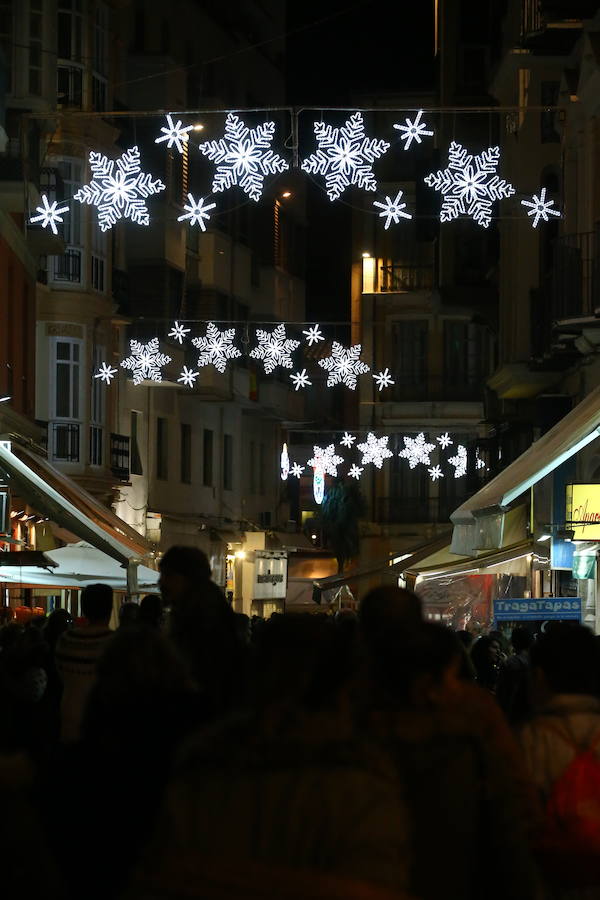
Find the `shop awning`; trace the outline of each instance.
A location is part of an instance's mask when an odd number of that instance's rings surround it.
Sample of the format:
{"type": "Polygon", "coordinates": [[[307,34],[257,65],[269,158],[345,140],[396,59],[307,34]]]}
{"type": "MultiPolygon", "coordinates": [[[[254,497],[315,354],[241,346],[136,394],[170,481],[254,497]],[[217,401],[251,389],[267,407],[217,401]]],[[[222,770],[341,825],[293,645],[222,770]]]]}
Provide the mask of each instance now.
{"type": "Polygon", "coordinates": [[[296,550],[315,550],[314,545],[303,533],[289,532],[272,532],[273,539],[273,543],[277,545],[276,549],[281,548],[293,551],[296,550]]]}
{"type": "Polygon", "coordinates": [[[527,490],[600,435],[600,387],[597,387],[551,429],[534,443],[516,460],[453,512],[450,518],[453,524],[452,552],[469,555],[501,538],[504,525],[504,515],[514,501],[523,495],[527,490]]]}
{"type": "Polygon", "coordinates": [[[498,551],[469,558],[464,557],[457,561],[423,567],[415,570],[411,567],[411,571],[422,579],[430,580],[465,574],[481,574],[494,568],[508,566],[513,574],[519,574],[524,573],[534,552],[533,541],[527,540],[498,551]]]}
{"type": "Polygon", "coordinates": [[[137,532],[68,477],[56,469],[41,456],[15,443],[0,442],[0,472],[7,474],[12,492],[20,496],[35,509],[118,562],[125,565],[151,556],[151,547],[137,532]]]}

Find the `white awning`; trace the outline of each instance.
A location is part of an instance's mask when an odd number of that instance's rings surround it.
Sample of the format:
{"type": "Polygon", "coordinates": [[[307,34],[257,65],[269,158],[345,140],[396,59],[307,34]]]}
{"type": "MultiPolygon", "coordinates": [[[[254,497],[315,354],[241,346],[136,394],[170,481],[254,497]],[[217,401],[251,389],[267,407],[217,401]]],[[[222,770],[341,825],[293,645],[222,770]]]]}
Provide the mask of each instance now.
{"type": "Polygon", "coordinates": [[[501,538],[505,514],[513,502],[539,481],[600,435],[600,387],[597,387],[551,429],[534,443],[516,460],[453,512],[450,518],[454,526],[451,551],[472,556],[476,550],[488,546],[492,535],[501,538]]]}

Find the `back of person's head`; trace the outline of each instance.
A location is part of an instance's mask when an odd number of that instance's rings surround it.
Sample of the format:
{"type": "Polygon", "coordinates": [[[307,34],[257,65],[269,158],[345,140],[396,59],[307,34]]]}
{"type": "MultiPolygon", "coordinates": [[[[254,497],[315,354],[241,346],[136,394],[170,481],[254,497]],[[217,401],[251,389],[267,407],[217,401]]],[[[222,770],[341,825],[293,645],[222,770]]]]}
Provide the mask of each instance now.
{"type": "Polygon", "coordinates": [[[179,575],[184,577],[192,583],[209,581],[211,577],[211,571],[208,558],[202,550],[194,546],[176,545],[166,551],[159,564],[160,573],[179,575]]]}
{"type": "Polygon", "coordinates": [[[122,604],[119,609],[119,627],[122,628],[138,625],[140,609],[138,604],[132,601],[127,601],[122,604]]]}
{"type": "Polygon", "coordinates": [[[584,626],[557,623],[548,627],[546,631],[531,647],[530,651],[532,666],[542,671],[547,686],[552,693],[593,694],[598,691],[598,653],[595,638],[591,631],[584,626]]]}
{"type": "Polygon", "coordinates": [[[111,638],[97,664],[97,679],[100,690],[104,695],[117,698],[145,694],[151,695],[156,692],[167,693],[185,688],[188,683],[185,667],[169,640],[158,630],[141,626],[136,628],[119,629],[111,638]]]}
{"type": "Polygon", "coordinates": [[[455,634],[457,638],[461,643],[467,651],[471,648],[474,639],[472,634],[466,630],[456,630],[455,634]]]}
{"type": "Polygon", "coordinates": [[[531,632],[527,627],[522,626],[518,626],[513,629],[511,636],[511,643],[514,650],[517,654],[527,650],[530,648],[533,642],[533,636],[531,632]]]}
{"type": "Polygon", "coordinates": [[[396,632],[401,631],[408,633],[414,633],[421,627],[423,620],[421,600],[417,595],[406,589],[393,586],[383,586],[372,590],[361,600],[359,608],[359,619],[362,634],[369,645],[383,635],[391,628],[396,632]]]}
{"type": "Polygon", "coordinates": [[[112,612],[113,604],[113,594],[112,589],[107,584],[97,583],[86,586],[83,590],[81,596],[81,608],[83,616],[87,619],[90,624],[108,624],[112,612]]]}
{"type": "Polygon", "coordinates": [[[164,610],[162,600],[159,594],[147,594],[142,598],[139,609],[139,623],[157,628],[160,627],[164,617],[164,610]]]}
{"type": "Polygon", "coordinates": [[[425,681],[429,686],[440,685],[451,668],[458,678],[464,650],[454,632],[444,626],[425,622],[418,630],[411,633],[389,631],[386,637],[378,644],[379,654],[375,666],[376,674],[383,690],[402,703],[411,701],[414,697],[415,686],[425,681]]]}

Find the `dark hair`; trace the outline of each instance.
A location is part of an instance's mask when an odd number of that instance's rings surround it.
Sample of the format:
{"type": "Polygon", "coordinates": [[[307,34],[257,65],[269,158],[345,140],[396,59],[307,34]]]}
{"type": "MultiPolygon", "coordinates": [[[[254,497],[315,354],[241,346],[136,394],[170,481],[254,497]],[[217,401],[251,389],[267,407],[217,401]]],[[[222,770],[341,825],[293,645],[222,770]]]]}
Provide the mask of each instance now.
{"type": "Polygon", "coordinates": [[[410,635],[398,630],[390,629],[378,644],[378,655],[375,665],[375,674],[384,689],[388,689],[397,698],[404,700],[409,697],[411,687],[417,677],[427,673],[435,682],[439,682],[447,669],[454,660],[462,660],[463,649],[452,629],[428,622],[421,625],[418,631],[410,635]]]}
{"type": "Polygon", "coordinates": [[[527,627],[522,626],[518,626],[513,629],[511,636],[511,643],[516,653],[529,649],[533,642],[533,636],[531,632],[527,627]]]}
{"type": "Polygon", "coordinates": [[[91,623],[107,621],[110,617],[113,606],[113,593],[110,586],[102,583],[87,585],[83,590],[81,596],[81,608],[83,616],[91,623]]]}
{"type": "Polygon", "coordinates": [[[132,601],[127,601],[122,604],[119,609],[119,627],[129,627],[137,624],[139,620],[140,610],[139,605],[132,601]]]}
{"type": "Polygon", "coordinates": [[[598,651],[594,635],[585,626],[557,623],[548,627],[546,632],[531,647],[531,661],[533,666],[542,670],[550,688],[555,693],[594,694],[598,687],[598,651]]]}
{"type": "Polygon", "coordinates": [[[396,629],[400,628],[408,632],[413,632],[421,626],[423,621],[421,600],[417,595],[406,589],[393,586],[383,586],[372,590],[361,600],[359,608],[359,617],[362,633],[369,644],[380,635],[384,634],[390,627],[396,629]]]}
{"type": "Polygon", "coordinates": [[[155,627],[159,626],[164,615],[164,611],[162,599],[159,594],[147,594],[142,598],[139,609],[139,623],[155,627]]]}
{"type": "Polygon", "coordinates": [[[472,634],[466,630],[456,630],[455,634],[457,638],[467,651],[469,650],[473,644],[474,638],[472,634]]]}
{"type": "Polygon", "coordinates": [[[211,571],[208,558],[202,550],[193,546],[175,545],[166,552],[160,561],[159,568],[161,572],[181,575],[195,582],[200,581],[208,581],[211,577],[211,571]]]}

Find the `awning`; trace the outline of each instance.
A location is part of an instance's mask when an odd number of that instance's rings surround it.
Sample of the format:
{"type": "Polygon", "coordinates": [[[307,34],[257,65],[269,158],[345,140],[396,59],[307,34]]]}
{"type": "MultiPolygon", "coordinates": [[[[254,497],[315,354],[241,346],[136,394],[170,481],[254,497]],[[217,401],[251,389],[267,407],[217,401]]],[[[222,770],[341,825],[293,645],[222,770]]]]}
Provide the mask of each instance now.
{"type": "Polygon", "coordinates": [[[468,574],[481,574],[493,568],[512,565],[514,569],[513,574],[519,574],[524,573],[534,552],[533,541],[528,540],[495,552],[469,558],[464,557],[457,561],[448,563],[444,565],[431,565],[418,569],[417,573],[421,579],[428,580],[468,574]]]}
{"type": "Polygon", "coordinates": [[[490,534],[501,534],[504,514],[513,502],[539,481],[600,435],[600,387],[597,387],[551,429],[534,443],[516,460],[453,512],[450,518],[454,526],[452,542],[453,552],[469,555],[489,543],[480,544],[482,535],[488,530],[487,541],[490,534]]]}
{"type": "Polygon", "coordinates": [[[273,542],[283,549],[292,550],[315,550],[314,545],[303,533],[287,532],[272,532],[273,542]]]}
{"type": "Polygon", "coordinates": [[[129,562],[151,556],[151,548],[148,542],[132,528],[78,485],[73,480],[56,469],[42,457],[15,443],[0,442],[0,470],[8,476],[11,489],[38,511],[120,563],[126,566],[129,562]]]}

